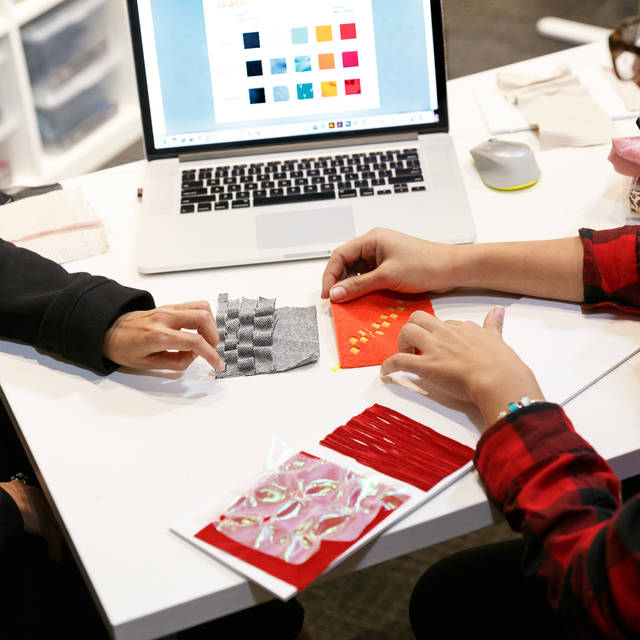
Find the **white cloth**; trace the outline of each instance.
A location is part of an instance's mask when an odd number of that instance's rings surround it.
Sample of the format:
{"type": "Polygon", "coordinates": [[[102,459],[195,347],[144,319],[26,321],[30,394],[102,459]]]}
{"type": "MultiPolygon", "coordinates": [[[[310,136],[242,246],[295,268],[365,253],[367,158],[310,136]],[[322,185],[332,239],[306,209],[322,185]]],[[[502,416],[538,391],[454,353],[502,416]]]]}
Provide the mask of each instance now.
{"type": "Polygon", "coordinates": [[[24,199],[0,207],[0,238],[33,251],[58,263],[64,263],[104,253],[109,249],[104,226],[79,190],[67,190],[63,189],[24,199]]]}
{"type": "Polygon", "coordinates": [[[587,89],[570,71],[566,65],[561,65],[551,70],[539,68],[529,72],[508,71],[497,73],[498,86],[506,99],[517,107],[530,125],[538,130],[541,149],[569,146],[584,146],[608,143],[615,135],[615,130],[611,119],[593,100],[587,89]]]}

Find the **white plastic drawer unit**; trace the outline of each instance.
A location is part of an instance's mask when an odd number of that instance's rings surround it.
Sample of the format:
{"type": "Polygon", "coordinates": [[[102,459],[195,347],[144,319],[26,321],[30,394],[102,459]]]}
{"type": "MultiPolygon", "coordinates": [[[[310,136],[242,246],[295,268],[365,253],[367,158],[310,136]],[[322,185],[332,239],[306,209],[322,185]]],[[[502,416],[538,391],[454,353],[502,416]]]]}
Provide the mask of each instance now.
{"type": "Polygon", "coordinates": [[[23,44],[32,84],[55,86],[63,83],[104,53],[107,47],[107,35],[105,27],[105,0],[71,0],[33,21],[21,30],[23,44]]]}
{"type": "Polygon", "coordinates": [[[115,97],[114,78],[118,60],[117,56],[113,53],[103,56],[65,83],[54,88],[43,86],[34,89],[34,98],[42,140],[45,146],[65,148],[76,142],[117,111],[117,103],[115,97]]]}

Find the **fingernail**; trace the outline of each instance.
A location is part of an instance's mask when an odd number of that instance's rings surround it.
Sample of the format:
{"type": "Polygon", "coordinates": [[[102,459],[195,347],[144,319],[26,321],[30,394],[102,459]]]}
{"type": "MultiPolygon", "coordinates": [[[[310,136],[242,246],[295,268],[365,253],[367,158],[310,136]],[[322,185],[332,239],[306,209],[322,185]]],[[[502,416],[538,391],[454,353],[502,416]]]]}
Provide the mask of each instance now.
{"type": "Polygon", "coordinates": [[[501,321],[503,321],[505,317],[505,312],[506,314],[505,308],[500,306],[498,306],[493,309],[494,316],[501,321]]]}
{"type": "Polygon", "coordinates": [[[336,286],[330,290],[330,297],[332,301],[338,301],[346,297],[347,293],[346,289],[341,286],[336,286]]]}

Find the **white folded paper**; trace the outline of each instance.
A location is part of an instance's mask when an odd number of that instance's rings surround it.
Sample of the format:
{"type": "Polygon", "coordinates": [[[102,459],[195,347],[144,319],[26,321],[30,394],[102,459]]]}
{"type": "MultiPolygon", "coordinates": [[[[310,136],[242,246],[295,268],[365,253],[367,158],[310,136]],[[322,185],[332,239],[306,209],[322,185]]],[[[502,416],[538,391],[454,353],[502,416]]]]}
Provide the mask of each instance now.
{"type": "Polygon", "coordinates": [[[63,189],[28,198],[0,207],[0,238],[33,251],[58,263],[64,263],[104,253],[109,249],[104,226],[80,191],[76,189],[69,190],[63,189]]]}

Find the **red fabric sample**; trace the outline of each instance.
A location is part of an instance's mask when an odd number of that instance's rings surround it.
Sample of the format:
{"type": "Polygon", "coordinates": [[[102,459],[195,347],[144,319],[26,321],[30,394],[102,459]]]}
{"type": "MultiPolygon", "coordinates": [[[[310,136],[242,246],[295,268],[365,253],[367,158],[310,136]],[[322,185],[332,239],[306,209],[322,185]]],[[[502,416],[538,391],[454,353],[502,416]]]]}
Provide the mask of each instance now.
{"type": "Polygon", "coordinates": [[[269,574],[294,586],[299,590],[303,590],[316,578],[339,556],[393,512],[381,508],[376,517],[363,531],[360,537],[355,540],[342,542],[332,541],[323,541],[320,550],[304,563],[296,565],[245,546],[220,533],[211,523],[195,535],[195,537],[232,555],[264,571],[269,574]]]}
{"type": "Polygon", "coordinates": [[[385,360],[398,351],[397,342],[400,331],[414,311],[421,310],[435,315],[428,294],[404,294],[388,291],[376,291],[346,303],[331,303],[332,313],[341,368],[350,368],[379,365],[385,360]]]}
{"type": "Polygon", "coordinates": [[[375,404],[323,439],[321,445],[353,458],[362,464],[426,491],[471,460],[474,454],[474,450],[382,405],[375,404]]]}
{"type": "Polygon", "coordinates": [[[335,560],[410,497],[382,483],[372,484],[353,472],[304,452],[300,451],[260,481],[214,521],[195,534],[195,537],[232,555],[302,590],[335,560]]]}

